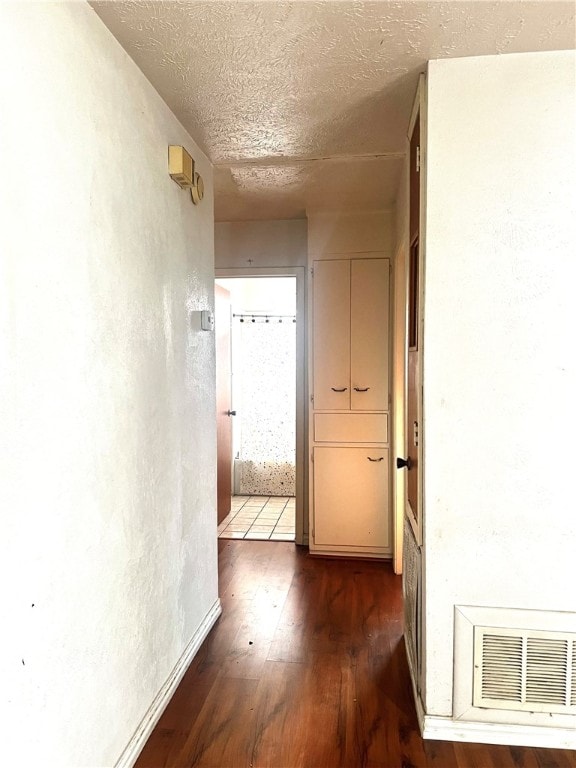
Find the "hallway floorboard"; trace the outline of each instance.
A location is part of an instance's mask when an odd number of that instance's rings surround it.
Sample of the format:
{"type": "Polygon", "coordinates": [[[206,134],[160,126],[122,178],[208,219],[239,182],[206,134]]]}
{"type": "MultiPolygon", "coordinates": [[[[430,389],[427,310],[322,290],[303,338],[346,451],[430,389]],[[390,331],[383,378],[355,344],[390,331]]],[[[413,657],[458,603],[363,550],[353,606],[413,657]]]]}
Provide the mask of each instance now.
{"type": "Polygon", "coordinates": [[[137,768],[183,767],[231,768],[576,768],[575,752],[431,741],[424,742],[419,735],[402,636],[401,580],[387,563],[313,558],[303,549],[286,542],[219,540],[220,592],[224,612],[200,649],[139,758],[137,768]]]}

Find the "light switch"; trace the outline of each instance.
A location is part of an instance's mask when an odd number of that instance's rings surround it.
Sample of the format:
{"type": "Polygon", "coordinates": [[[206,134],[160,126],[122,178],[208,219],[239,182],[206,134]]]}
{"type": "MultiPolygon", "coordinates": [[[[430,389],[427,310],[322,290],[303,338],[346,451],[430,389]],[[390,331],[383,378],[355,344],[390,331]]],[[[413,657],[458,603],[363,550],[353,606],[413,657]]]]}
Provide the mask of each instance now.
{"type": "Polygon", "coordinates": [[[208,310],[201,310],[201,326],[202,330],[209,331],[214,331],[214,315],[212,311],[208,310]]]}

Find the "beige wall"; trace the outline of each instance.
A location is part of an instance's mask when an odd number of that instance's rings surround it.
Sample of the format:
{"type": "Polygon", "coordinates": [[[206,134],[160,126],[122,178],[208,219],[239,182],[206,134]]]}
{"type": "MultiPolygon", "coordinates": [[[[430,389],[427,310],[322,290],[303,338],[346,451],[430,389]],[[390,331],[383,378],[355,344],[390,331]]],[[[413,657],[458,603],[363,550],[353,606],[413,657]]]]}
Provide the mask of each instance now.
{"type": "Polygon", "coordinates": [[[113,766],[185,649],[217,602],[215,480],[214,347],[213,334],[199,331],[195,311],[213,306],[213,219],[211,166],[154,90],[89,7],[83,3],[1,3],[0,8],[0,101],[2,105],[0,203],[3,218],[0,230],[0,482],[3,651],[0,660],[3,737],[2,762],[8,766],[113,766]],[[197,208],[167,175],[167,145],[181,142],[193,153],[206,184],[205,199],[197,208]]]}
{"type": "Polygon", "coordinates": [[[576,112],[575,62],[573,51],[434,61],[429,66],[424,335],[424,392],[426,711],[434,715],[452,715],[453,616],[456,604],[575,612],[573,568],[576,533],[570,461],[574,421],[573,394],[576,390],[576,353],[571,335],[574,289],[570,277],[576,252],[574,186],[576,162],[573,119],[576,112]]]}
{"type": "Polygon", "coordinates": [[[360,254],[364,257],[370,253],[383,257],[391,257],[394,245],[394,220],[392,211],[380,211],[352,212],[347,211],[308,213],[308,251],[309,261],[326,256],[360,254]]]}
{"type": "Polygon", "coordinates": [[[303,220],[292,220],[229,222],[216,222],[214,227],[215,231],[215,263],[217,268],[299,267],[306,266],[307,254],[307,221],[303,220]]]}

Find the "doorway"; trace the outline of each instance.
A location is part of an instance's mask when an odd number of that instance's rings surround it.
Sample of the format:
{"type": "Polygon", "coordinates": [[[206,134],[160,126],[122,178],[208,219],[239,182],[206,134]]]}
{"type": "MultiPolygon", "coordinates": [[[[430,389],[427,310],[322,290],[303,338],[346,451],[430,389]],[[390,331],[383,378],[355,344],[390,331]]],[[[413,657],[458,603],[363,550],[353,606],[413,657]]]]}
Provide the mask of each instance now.
{"type": "Polygon", "coordinates": [[[226,373],[226,360],[217,359],[217,369],[229,377],[229,405],[219,407],[219,448],[219,454],[228,451],[228,468],[223,468],[219,457],[219,491],[228,484],[231,489],[229,512],[219,523],[218,529],[220,537],[303,541],[303,479],[302,475],[303,405],[303,298],[295,268],[282,275],[281,270],[257,270],[258,274],[246,274],[247,270],[216,271],[216,293],[226,292],[229,302],[226,316],[222,318],[222,304],[216,317],[217,335],[221,336],[223,324],[227,324],[230,341],[230,374],[226,373]],[[230,448],[221,437],[227,427],[230,433],[230,448]]]}

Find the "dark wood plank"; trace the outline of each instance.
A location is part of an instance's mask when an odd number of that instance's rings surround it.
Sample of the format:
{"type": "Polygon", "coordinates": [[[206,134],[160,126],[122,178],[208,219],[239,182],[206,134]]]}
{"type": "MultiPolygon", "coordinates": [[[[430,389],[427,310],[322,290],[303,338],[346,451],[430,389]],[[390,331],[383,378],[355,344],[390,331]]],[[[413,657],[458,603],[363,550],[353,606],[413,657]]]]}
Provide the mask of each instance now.
{"type": "Polygon", "coordinates": [[[207,768],[222,768],[227,765],[232,768],[248,766],[254,740],[256,691],[258,683],[254,680],[236,679],[220,675],[206,699],[198,716],[191,725],[186,741],[168,764],[175,766],[203,766],[207,768]]]}
{"type": "Polygon", "coordinates": [[[257,727],[251,763],[255,767],[301,765],[314,766],[331,765],[338,740],[340,701],[340,670],[337,655],[317,655],[303,663],[268,662],[259,686],[256,716],[257,727]],[[309,707],[312,700],[315,707],[309,707]]]}
{"type": "Polygon", "coordinates": [[[573,768],[576,763],[576,752],[565,750],[559,750],[536,748],[534,751],[539,768],[573,768]]]}
{"type": "Polygon", "coordinates": [[[422,740],[419,733],[403,638],[401,582],[388,563],[315,558],[291,543],[220,540],[219,545],[220,593],[224,611],[196,656],[135,765],[139,768],[462,768],[576,768],[576,753],[567,751],[422,740]]]}

